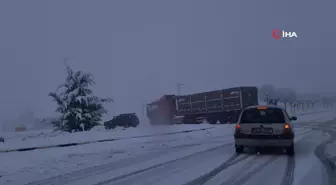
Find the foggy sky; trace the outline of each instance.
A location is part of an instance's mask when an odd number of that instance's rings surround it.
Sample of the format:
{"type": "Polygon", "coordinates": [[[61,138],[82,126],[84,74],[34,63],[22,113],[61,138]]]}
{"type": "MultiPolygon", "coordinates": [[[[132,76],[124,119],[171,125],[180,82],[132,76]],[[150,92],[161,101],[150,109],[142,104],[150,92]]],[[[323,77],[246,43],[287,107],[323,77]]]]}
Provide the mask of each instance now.
{"type": "Polygon", "coordinates": [[[56,105],[47,94],[56,90],[57,85],[64,81],[65,73],[62,57],[70,58],[69,65],[75,69],[79,69],[93,74],[96,80],[95,93],[100,96],[108,96],[114,98],[115,102],[106,106],[111,114],[126,112],[136,112],[140,114],[142,105],[161,96],[165,93],[176,93],[176,82],[185,83],[180,92],[186,93],[210,90],[242,85],[259,85],[270,82],[277,87],[291,87],[303,92],[330,91],[336,91],[334,75],[335,67],[335,39],[336,27],[334,23],[335,13],[333,13],[336,2],[328,0],[282,0],[260,0],[256,1],[244,0],[208,0],[204,1],[174,0],[91,0],[0,0],[0,79],[1,85],[0,118],[16,117],[24,110],[33,110],[38,116],[48,116],[53,114],[56,105]],[[274,40],[271,35],[272,30],[277,29],[297,32],[298,38],[290,40],[274,40]]]}

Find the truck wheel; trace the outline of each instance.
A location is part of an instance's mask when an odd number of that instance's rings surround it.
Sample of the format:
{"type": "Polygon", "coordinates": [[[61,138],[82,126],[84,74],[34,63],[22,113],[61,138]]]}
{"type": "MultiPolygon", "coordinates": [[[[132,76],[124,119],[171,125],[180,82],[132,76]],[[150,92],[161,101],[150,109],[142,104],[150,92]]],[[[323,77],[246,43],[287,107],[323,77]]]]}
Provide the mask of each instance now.
{"type": "Polygon", "coordinates": [[[217,124],[218,119],[216,118],[218,117],[212,116],[210,117],[209,117],[206,119],[209,124],[217,124]]]}
{"type": "Polygon", "coordinates": [[[184,118],[183,123],[186,124],[196,124],[196,118],[191,117],[189,118],[184,118]]]}
{"type": "Polygon", "coordinates": [[[214,119],[212,120],[207,121],[210,122],[208,123],[213,125],[217,124],[217,121],[219,120],[214,119]]]}
{"type": "Polygon", "coordinates": [[[222,119],[219,119],[221,125],[222,124],[227,124],[228,120],[224,118],[220,118],[222,119]]]}

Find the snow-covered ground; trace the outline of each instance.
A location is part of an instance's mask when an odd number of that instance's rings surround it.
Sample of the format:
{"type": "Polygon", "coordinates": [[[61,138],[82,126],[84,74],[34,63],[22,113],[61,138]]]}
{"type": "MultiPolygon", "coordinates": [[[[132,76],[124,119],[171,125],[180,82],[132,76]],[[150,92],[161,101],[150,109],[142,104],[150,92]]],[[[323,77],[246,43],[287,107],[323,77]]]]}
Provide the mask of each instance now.
{"type": "Polygon", "coordinates": [[[301,115],[297,115],[298,119],[298,120],[294,122],[298,123],[305,122],[310,121],[308,122],[316,121],[321,122],[328,121],[335,116],[336,118],[336,114],[335,110],[329,110],[325,111],[315,112],[310,113],[306,113],[301,115]]]}
{"type": "MultiPolygon", "coordinates": [[[[147,124],[143,124],[136,128],[131,128],[125,129],[119,128],[112,130],[106,130],[102,127],[97,127],[90,131],[84,132],[72,133],[72,134],[65,132],[56,132],[50,129],[48,130],[43,130],[20,132],[0,132],[0,136],[3,136],[5,139],[5,143],[0,143],[0,151],[4,151],[13,150],[21,148],[40,147],[48,146],[53,145],[57,145],[71,143],[80,143],[91,142],[101,140],[121,139],[126,138],[149,135],[155,135],[159,134],[168,133],[180,132],[188,130],[197,130],[205,128],[209,128],[212,126],[207,124],[193,125],[184,125],[162,126],[156,126],[154,127],[147,124]]],[[[303,111],[296,112],[296,114],[299,118],[298,122],[305,121],[304,119],[310,120],[315,118],[315,114],[308,115],[315,112],[326,111],[321,106],[317,106],[313,109],[306,109],[303,111]],[[304,114],[304,117],[300,116],[300,115],[304,114]]],[[[325,114],[319,114],[322,116],[325,114]]]]}
{"type": "Polygon", "coordinates": [[[334,164],[336,168],[336,141],[334,141],[332,142],[326,146],[326,150],[327,156],[334,164]]]}
{"type": "Polygon", "coordinates": [[[270,155],[263,155],[257,156],[244,154],[236,159],[232,159],[230,163],[236,163],[229,168],[222,164],[234,154],[232,136],[234,125],[215,125],[215,128],[203,131],[161,136],[131,139],[60,148],[55,148],[22,152],[0,153],[0,184],[9,185],[23,185],[35,181],[29,185],[37,184],[44,185],[51,184],[56,185],[75,184],[88,185],[104,181],[108,184],[163,184],[183,184],[193,179],[202,180],[197,178],[204,174],[209,180],[208,184],[217,184],[225,181],[236,185],[250,182],[249,184],[278,184],[289,179],[283,177],[283,173],[295,175],[294,185],[312,184],[321,184],[323,175],[317,176],[316,170],[323,171],[323,168],[315,156],[313,151],[318,144],[330,137],[319,130],[314,130],[304,126],[336,117],[335,111],[333,113],[327,112],[311,115],[298,116],[298,121],[296,125],[297,154],[295,158],[295,170],[291,169],[292,162],[286,156],[270,155]],[[315,174],[314,179],[309,179],[312,173],[315,174]],[[221,172],[214,173],[214,168],[221,172]],[[234,179],[239,180],[234,183],[234,179]]]}
{"type": "Polygon", "coordinates": [[[202,129],[211,128],[212,126],[208,124],[200,124],[198,125],[183,125],[161,126],[152,126],[133,128],[121,129],[123,128],[118,128],[111,130],[106,130],[102,127],[100,128],[96,128],[90,131],[84,132],[71,133],[63,132],[55,132],[51,130],[32,131],[26,132],[5,132],[0,134],[5,138],[5,143],[0,143],[0,151],[12,150],[15,149],[33,147],[39,147],[46,146],[63,144],[72,143],[95,142],[93,141],[104,140],[121,139],[135,137],[153,135],[158,135],[168,133],[173,133],[187,131],[198,130],[202,129]]]}
{"type": "Polygon", "coordinates": [[[326,158],[328,159],[330,167],[335,171],[333,171],[336,181],[336,119],[329,121],[324,124],[327,124],[331,126],[328,126],[334,129],[329,129],[329,134],[331,135],[332,139],[330,139],[330,142],[328,142],[325,148],[326,158]]]}
{"type": "MultiPolygon", "coordinates": [[[[124,159],[127,159],[133,156],[140,159],[142,155],[147,156],[149,152],[159,156],[160,155],[169,155],[173,153],[173,151],[179,153],[183,150],[189,151],[191,146],[199,147],[198,151],[204,149],[204,145],[215,143],[220,144],[226,141],[226,136],[231,136],[232,130],[232,126],[227,124],[228,129],[222,128],[221,132],[218,131],[214,132],[207,131],[201,132],[192,132],[179,135],[172,135],[142,138],[116,141],[84,145],[73,147],[59,148],[36,151],[18,152],[4,153],[0,155],[1,167],[0,174],[4,174],[9,179],[14,179],[18,172],[23,181],[19,183],[16,180],[14,184],[23,184],[29,180],[36,180],[78,170],[96,165],[100,165],[124,159]],[[216,132],[220,136],[225,135],[222,137],[218,137],[218,139],[208,138],[212,133],[216,138],[216,132]],[[44,176],[40,176],[42,172],[44,176]]],[[[4,177],[0,178],[0,182],[6,178],[4,177]]]]}
{"type": "MultiPolygon", "coordinates": [[[[147,163],[140,166],[140,168],[165,161],[168,161],[215,147],[232,142],[232,135],[233,129],[232,125],[219,125],[214,129],[202,132],[187,133],[183,135],[160,136],[156,137],[135,139],[85,145],[75,147],[59,148],[38,151],[16,152],[8,153],[0,155],[1,167],[0,174],[4,175],[0,180],[7,184],[24,184],[30,181],[34,181],[44,179],[50,177],[79,170],[94,166],[98,166],[123,161],[132,161],[133,169],[138,169],[137,163],[147,161],[147,163]],[[16,180],[17,175],[22,178],[16,180]]],[[[220,154],[213,153],[209,154],[215,158],[211,164],[214,165],[218,164],[218,159],[224,157],[220,154]],[[214,162],[217,158],[217,163],[214,162]]],[[[226,147],[219,150],[228,157],[233,147],[226,147]],[[226,154],[229,150],[229,154],[226,154]]],[[[131,170],[127,168],[120,171],[120,173],[127,173],[131,170]]],[[[299,133],[304,133],[308,130],[303,129],[296,131],[299,133]]],[[[203,159],[208,161],[211,157],[203,159]]],[[[99,174],[105,171],[100,170],[99,174]]],[[[114,169],[113,164],[110,168],[114,169]]],[[[64,181],[59,183],[61,185],[64,181]]]]}

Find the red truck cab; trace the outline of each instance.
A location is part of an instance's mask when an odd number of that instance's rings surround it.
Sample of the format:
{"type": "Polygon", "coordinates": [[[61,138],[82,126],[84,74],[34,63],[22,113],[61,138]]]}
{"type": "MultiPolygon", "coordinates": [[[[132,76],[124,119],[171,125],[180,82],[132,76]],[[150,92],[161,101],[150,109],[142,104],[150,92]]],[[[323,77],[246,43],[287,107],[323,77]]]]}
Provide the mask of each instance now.
{"type": "Polygon", "coordinates": [[[172,124],[173,122],[173,117],[176,111],[175,99],[175,95],[164,95],[159,99],[149,104],[147,104],[147,116],[150,121],[150,124],[155,125],[163,125],[172,124]]]}

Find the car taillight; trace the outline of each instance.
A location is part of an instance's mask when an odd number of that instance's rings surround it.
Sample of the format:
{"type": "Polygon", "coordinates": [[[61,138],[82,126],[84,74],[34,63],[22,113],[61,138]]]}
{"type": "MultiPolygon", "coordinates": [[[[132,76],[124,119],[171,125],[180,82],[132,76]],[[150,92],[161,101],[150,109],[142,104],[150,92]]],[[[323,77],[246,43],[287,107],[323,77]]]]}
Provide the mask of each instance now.
{"type": "Polygon", "coordinates": [[[284,127],[286,128],[284,129],[290,129],[290,125],[286,123],[284,127]]]}
{"type": "Polygon", "coordinates": [[[240,129],[241,127],[239,123],[237,124],[236,125],[235,133],[240,133],[240,129]]]}
{"type": "Polygon", "coordinates": [[[292,131],[290,126],[287,122],[284,126],[284,132],[287,136],[287,134],[292,134],[292,131]]]}

